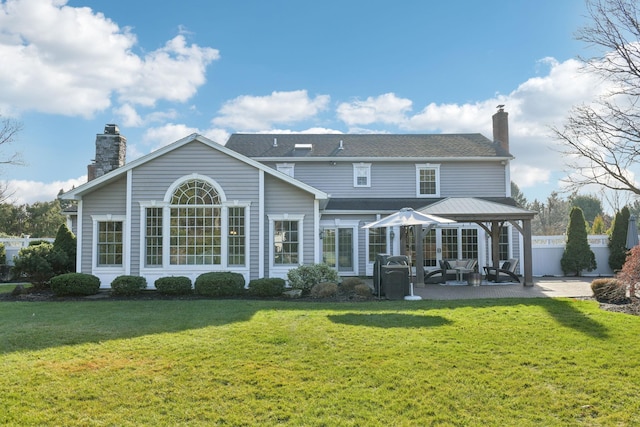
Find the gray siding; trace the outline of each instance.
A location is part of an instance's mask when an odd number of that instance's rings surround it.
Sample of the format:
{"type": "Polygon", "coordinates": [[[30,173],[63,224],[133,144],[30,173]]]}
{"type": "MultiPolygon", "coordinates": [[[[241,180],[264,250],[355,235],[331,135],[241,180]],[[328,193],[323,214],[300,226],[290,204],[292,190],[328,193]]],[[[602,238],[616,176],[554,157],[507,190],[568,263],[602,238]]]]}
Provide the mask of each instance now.
{"type": "MultiPolygon", "coordinates": [[[[332,195],[337,198],[351,197],[362,198],[377,198],[381,197],[410,198],[416,197],[416,164],[426,162],[375,162],[371,164],[371,187],[353,187],[353,164],[358,162],[338,162],[334,165],[327,161],[317,162],[295,162],[295,159],[289,159],[288,163],[294,163],[294,178],[332,195]]],[[[505,170],[507,166],[496,162],[440,162],[440,197],[506,197],[505,176],[505,170]]],[[[276,168],[276,162],[269,162],[268,166],[276,168]]]]}
{"type": "Polygon", "coordinates": [[[94,192],[85,196],[83,202],[82,235],[83,235],[82,246],[81,273],[92,273],[93,237],[93,226],[92,215],[126,215],[126,176],[122,178],[101,188],[100,191],[94,192]]]}
{"type": "Polygon", "coordinates": [[[270,234],[268,215],[277,215],[281,214],[298,215],[304,215],[303,226],[303,248],[304,264],[310,264],[314,263],[315,243],[316,242],[314,230],[314,196],[283,181],[269,175],[265,175],[265,216],[265,246],[265,266],[268,270],[270,263],[269,255],[271,250],[268,246],[270,234]]]}
{"type": "Polygon", "coordinates": [[[254,278],[258,273],[258,235],[259,171],[255,168],[197,141],[193,141],[177,150],[171,151],[166,154],[140,166],[133,171],[132,182],[133,192],[132,215],[132,264],[140,266],[140,238],[142,232],[140,228],[140,201],[162,201],[170,185],[178,179],[195,173],[209,177],[220,185],[228,201],[250,202],[251,206],[249,210],[251,215],[247,228],[250,232],[250,237],[248,259],[252,267],[251,274],[254,278]]]}

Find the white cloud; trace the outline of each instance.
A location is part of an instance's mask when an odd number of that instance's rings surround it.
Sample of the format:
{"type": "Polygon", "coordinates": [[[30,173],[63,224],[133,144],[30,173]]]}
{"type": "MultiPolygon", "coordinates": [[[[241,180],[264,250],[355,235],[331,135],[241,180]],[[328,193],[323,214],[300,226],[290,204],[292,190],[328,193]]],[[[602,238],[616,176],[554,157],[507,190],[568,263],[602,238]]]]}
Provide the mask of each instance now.
{"type": "Polygon", "coordinates": [[[64,181],[56,181],[47,183],[27,180],[11,180],[7,182],[7,193],[11,195],[7,202],[18,205],[25,204],[32,204],[36,202],[45,202],[52,201],[56,199],[60,190],[67,191],[71,189],[87,182],[87,175],[64,181]]]}
{"type": "Polygon", "coordinates": [[[542,168],[524,164],[512,163],[511,168],[511,179],[522,189],[534,187],[537,185],[544,185],[548,184],[551,175],[551,171],[542,168]]]}
{"type": "Polygon", "coordinates": [[[120,27],[101,13],[95,13],[88,7],[68,7],[65,0],[7,0],[0,4],[0,55],[3,64],[0,70],[0,111],[32,111],[88,118],[110,106],[115,93],[122,101],[149,106],[159,100],[184,101],[193,95],[198,87],[205,82],[205,67],[219,56],[217,49],[188,45],[182,34],[167,42],[165,46],[140,57],[132,52],[138,41],[130,29],[120,27]]]}
{"type": "Polygon", "coordinates": [[[230,135],[225,129],[213,128],[202,130],[182,124],[167,124],[162,126],[150,128],[146,130],[142,138],[142,144],[129,144],[127,147],[127,161],[135,160],[140,157],[195,133],[202,135],[209,139],[222,145],[225,145],[230,135]]]}
{"type": "Polygon", "coordinates": [[[329,95],[319,95],[314,98],[310,98],[306,90],[296,90],[298,91],[281,92],[275,91],[267,96],[241,96],[225,103],[219,112],[222,116],[214,118],[212,122],[217,126],[229,127],[239,131],[257,131],[269,129],[275,124],[293,124],[313,117],[327,108],[330,99],[329,95]]]}
{"type": "Polygon", "coordinates": [[[397,124],[402,123],[406,120],[405,115],[411,110],[412,104],[411,100],[404,98],[400,98],[392,93],[388,93],[375,97],[368,97],[365,101],[356,100],[346,103],[341,103],[337,109],[337,114],[339,118],[350,126],[357,125],[368,125],[374,123],[380,123],[397,124]]]}

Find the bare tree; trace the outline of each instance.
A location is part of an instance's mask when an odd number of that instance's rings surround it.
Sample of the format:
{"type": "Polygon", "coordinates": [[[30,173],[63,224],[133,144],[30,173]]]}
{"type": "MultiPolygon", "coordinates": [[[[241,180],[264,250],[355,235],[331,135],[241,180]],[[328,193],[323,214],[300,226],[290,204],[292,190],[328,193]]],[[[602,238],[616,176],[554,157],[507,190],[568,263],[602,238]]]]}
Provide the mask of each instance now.
{"type": "Polygon", "coordinates": [[[566,180],[571,190],[575,191],[587,185],[594,184],[614,190],[626,190],[640,195],[640,189],[631,171],[632,167],[640,162],[640,37],[639,6],[636,0],[586,0],[591,22],[577,33],[577,39],[602,50],[599,55],[586,59],[582,58],[585,70],[601,76],[603,85],[607,87],[606,93],[592,102],[574,107],[567,121],[562,128],[551,128],[555,138],[560,141],[563,147],[560,151],[566,156],[566,165],[571,173],[566,180]]]}
{"type": "MultiPolygon", "coordinates": [[[[5,151],[10,144],[15,141],[16,136],[22,129],[22,124],[15,120],[8,118],[4,118],[0,116],[0,166],[7,165],[22,165],[22,160],[20,154],[17,152],[13,152],[7,155],[5,151]]],[[[0,182],[0,203],[6,201],[11,195],[8,191],[7,184],[4,182],[0,182]]]]}

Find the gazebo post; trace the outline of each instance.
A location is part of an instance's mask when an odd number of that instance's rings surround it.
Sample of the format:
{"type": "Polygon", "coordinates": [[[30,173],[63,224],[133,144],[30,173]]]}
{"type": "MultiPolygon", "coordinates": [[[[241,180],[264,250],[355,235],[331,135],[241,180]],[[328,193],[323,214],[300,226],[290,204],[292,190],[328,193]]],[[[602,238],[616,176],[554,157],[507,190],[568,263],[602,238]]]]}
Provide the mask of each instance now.
{"type": "Polygon", "coordinates": [[[415,247],[415,255],[416,281],[415,285],[424,283],[424,258],[423,237],[422,225],[414,225],[415,247]]]}

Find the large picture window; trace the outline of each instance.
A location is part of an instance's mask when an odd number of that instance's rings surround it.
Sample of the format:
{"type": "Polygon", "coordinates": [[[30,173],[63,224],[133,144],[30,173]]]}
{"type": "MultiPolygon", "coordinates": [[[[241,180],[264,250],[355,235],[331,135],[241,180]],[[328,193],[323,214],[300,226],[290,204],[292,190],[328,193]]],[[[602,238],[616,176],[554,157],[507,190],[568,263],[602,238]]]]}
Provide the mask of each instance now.
{"type": "Polygon", "coordinates": [[[421,164],[416,165],[416,189],[417,197],[438,197],[440,193],[439,184],[439,165],[421,164]]]}
{"type": "Polygon", "coordinates": [[[221,200],[215,188],[207,182],[199,179],[193,179],[185,182],[175,189],[171,200],[170,217],[170,239],[169,243],[170,259],[170,265],[220,265],[222,260],[221,227],[221,200]]]}
{"type": "Polygon", "coordinates": [[[123,223],[120,221],[99,221],[97,224],[98,229],[97,250],[97,265],[100,267],[123,266],[123,223]]]}

